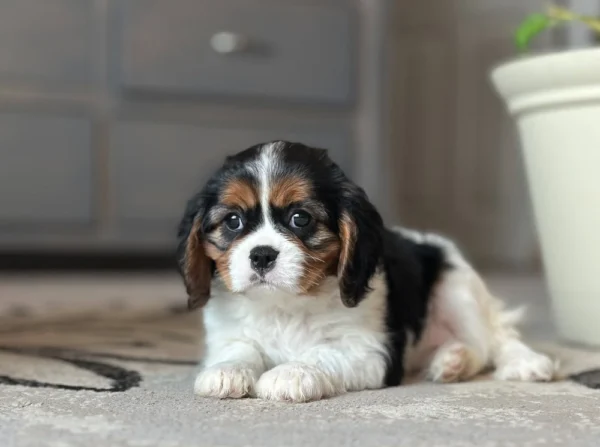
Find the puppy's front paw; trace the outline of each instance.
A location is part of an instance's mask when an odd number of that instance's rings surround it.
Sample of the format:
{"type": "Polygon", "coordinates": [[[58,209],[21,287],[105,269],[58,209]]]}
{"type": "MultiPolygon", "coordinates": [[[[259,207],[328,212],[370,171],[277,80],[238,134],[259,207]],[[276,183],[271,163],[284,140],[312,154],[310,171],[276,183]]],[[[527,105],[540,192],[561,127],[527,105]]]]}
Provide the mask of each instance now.
{"type": "Polygon", "coordinates": [[[271,400],[297,402],[308,402],[330,397],[340,392],[334,385],[333,380],[326,374],[317,368],[307,364],[299,363],[287,363],[278,366],[269,371],[265,372],[260,378],[257,384],[256,389],[257,396],[263,399],[271,400]]]}
{"type": "Polygon", "coordinates": [[[239,398],[254,395],[255,384],[258,377],[257,371],[246,365],[230,364],[218,364],[204,370],[198,374],[194,386],[194,390],[197,395],[205,397],[228,398],[239,398]]]}

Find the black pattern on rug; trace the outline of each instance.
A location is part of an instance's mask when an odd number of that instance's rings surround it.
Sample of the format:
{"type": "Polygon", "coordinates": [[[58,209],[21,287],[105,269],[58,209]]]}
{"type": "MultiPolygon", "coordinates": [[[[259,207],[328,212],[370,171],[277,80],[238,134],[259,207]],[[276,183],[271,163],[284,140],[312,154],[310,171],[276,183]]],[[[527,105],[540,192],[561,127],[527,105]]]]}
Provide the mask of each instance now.
{"type": "Polygon", "coordinates": [[[569,376],[569,379],[577,383],[593,389],[600,389],[600,369],[593,369],[591,370],[583,371],[583,372],[569,376]]]}
{"type": "Polygon", "coordinates": [[[143,365],[190,367],[196,366],[199,334],[197,315],[182,312],[178,309],[166,309],[163,314],[127,319],[112,319],[110,315],[88,316],[66,321],[29,323],[20,321],[11,327],[8,323],[0,332],[0,358],[3,353],[19,357],[25,366],[23,373],[19,373],[3,371],[9,362],[0,362],[0,385],[19,386],[75,391],[90,391],[104,393],[123,392],[139,386],[144,379],[143,365]],[[60,375],[59,380],[51,381],[35,378],[36,373],[43,370],[47,361],[56,362],[55,369],[61,370],[61,364],[75,369],[60,375]],[[107,384],[106,386],[88,386],[69,382],[78,380],[78,369],[84,374],[91,374],[107,384]]]}

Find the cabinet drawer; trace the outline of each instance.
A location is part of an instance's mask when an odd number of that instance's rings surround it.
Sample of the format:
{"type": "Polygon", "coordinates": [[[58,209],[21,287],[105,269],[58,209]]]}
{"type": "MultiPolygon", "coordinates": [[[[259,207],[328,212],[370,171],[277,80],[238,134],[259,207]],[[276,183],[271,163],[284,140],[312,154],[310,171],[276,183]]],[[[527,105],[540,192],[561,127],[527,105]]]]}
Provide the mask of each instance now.
{"type": "Polygon", "coordinates": [[[142,231],[159,232],[167,238],[172,238],[174,229],[183,212],[186,201],[197,191],[224,160],[225,156],[236,153],[254,144],[279,138],[305,142],[329,149],[332,157],[344,166],[349,164],[349,150],[346,136],[343,131],[324,132],[309,130],[302,132],[290,132],[274,130],[207,128],[201,126],[139,122],[123,122],[116,125],[112,139],[111,177],[114,182],[117,218],[119,225],[132,228],[137,232],[142,231]]]}
{"type": "Polygon", "coordinates": [[[40,224],[55,222],[76,223],[86,223],[91,221],[91,177],[90,125],[87,119],[10,113],[0,113],[0,225],[13,223],[40,224]]]}
{"type": "Polygon", "coordinates": [[[124,9],[121,73],[123,87],[189,92],[198,94],[256,96],[294,100],[342,103],[351,100],[354,44],[354,13],[349,5],[319,5],[277,0],[125,0],[124,9]],[[213,48],[215,36],[237,37],[242,48],[228,53],[221,53],[213,48]]]}
{"type": "Polygon", "coordinates": [[[87,82],[91,77],[93,13],[93,1],[71,0],[2,0],[0,4],[0,76],[6,79],[67,82],[87,82]]]}

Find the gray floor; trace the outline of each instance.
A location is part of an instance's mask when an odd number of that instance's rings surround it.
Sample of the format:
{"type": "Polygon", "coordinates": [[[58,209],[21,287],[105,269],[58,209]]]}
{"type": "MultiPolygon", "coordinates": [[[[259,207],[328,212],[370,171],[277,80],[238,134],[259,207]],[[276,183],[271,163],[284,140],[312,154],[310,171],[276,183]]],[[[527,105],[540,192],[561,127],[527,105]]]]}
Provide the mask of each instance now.
{"type": "MultiPolygon", "coordinates": [[[[547,384],[500,383],[482,379],[468,383],[452,385],[414,384],[385,390],[354,393],[324,401],[300,405],[272,403],[248,399],[233,401],[202,400],[191,395],[194,366],[112,359],[108,363],[138,372],[143,379],[140,385],[123,392],[74,391],[5,384],[0,384],[0,446],[41,446],[280,446],[362,445],[373,446],[600,446],[600,392],[566,381],[547,384]]],[[[148,309],[169,307],[184,298],[178,280],[168,277],[93,277],[0,278],[0,311],[13,316],[0,321],[0,345],[36,346],[40,339],[55,345],[63,337],[71,348],[106,351],[108,345],[118,352],[148,356],[151,351],[163,357],[191,359],[195,349],[194,345],[173,341],[195,333],[189,316],[178,317],[174,314],[160,321],[147,318],[148,309]],[[24,321],[66,313],[83,323],[90,314],[96,315],[89,323],[75,325],[71,335],[67,324],[44,325],[40,323],[28,329],[24,321]],[[90,329],[96,323],[113,332],[109,343],[90,329]],[[120,342],[136,340],[137,348],[118,347],[120,342]],[[80,302],[77,310],[68,304],[75,298],[80,302]],[[128,315],[138,312],[139,316],[132,320],[128,315]],[[161,338],[167,332],[171,338],[161,338]]],[[[563,359],[569,372],[600,366],[600,353],[575,349],[558,343],[550,321],[545,291],[541,279],[492,276],[492,289],[512,302],[527,302],[530,306],[530,318],[524,332],[530,340],[563,359]]],[[[0,352],[0,376],[19,377],[64,384],[67,379],[81,387],[107,387],[107,381],[46,356],[42,359],[18,353],[0,352]]]]}

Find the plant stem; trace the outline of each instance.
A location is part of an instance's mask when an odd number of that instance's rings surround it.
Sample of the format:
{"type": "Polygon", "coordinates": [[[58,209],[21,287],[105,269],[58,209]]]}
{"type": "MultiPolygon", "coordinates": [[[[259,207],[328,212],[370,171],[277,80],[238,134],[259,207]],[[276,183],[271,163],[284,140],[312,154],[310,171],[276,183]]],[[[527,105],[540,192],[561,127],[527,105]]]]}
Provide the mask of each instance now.
{"type": "Polygon", "coordinates": [[[547,14],[550,18],[561,21],[579,21],[583,23],[589,27],[596,32],[600,34],[600,19],[594,17],[575,14],[570,11],[566,9],[555,6],[549,6],[548,9],[547,14]]]}

